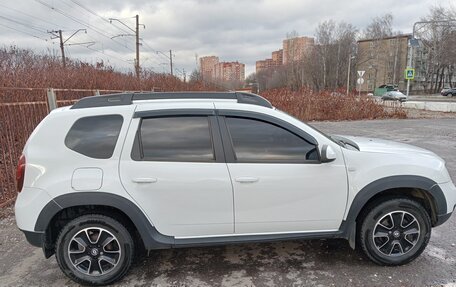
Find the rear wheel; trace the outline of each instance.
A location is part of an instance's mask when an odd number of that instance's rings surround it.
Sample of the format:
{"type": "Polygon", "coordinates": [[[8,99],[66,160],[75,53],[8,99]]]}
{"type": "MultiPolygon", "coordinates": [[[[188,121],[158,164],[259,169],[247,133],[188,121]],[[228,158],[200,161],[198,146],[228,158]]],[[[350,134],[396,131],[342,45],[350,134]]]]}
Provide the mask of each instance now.
{"type": "Polygon", "coordinates": [[[130,267],[132,262],[134,251],[134,244],[131,236],[127,229],[120,223],[112,218],[103,215],[92,214],[82,216],[71,221],[63,228],[56,242],[56,258],[60,268],[71,279],[79,283],[89,285],[106,285],[114,282],[120,279],[126,274],[130,267]]]}
{"type": "Polygon", "coordinates": [[[366,215],[363,220],[359,234],[359,240],[365,254],[374,262],[381,265],[400,265],[405,264],[415,259],[423,252],[429,241],[431,233],[431,221],[429,215],[423,207],[417,202],[409,199],[401,198],[396,198],[381,202],[373,208],[366,215]]]}

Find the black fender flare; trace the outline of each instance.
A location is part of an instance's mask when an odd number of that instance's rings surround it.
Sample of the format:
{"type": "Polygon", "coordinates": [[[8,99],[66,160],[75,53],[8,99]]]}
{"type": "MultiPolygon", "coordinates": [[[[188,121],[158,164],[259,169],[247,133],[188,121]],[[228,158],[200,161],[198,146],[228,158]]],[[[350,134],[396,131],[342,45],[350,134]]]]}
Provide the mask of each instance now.
{"type": "Polygon", "coordinates": [[[142,210],[138,206],[128,199],[124,197],[110,193],[102,192],[79,192],[61,195],[55,198],[46,205],[42,210],[39,215],[35,225],[35,232],[45,233],[51,221],[55,215],[64,209],[71,207],[84,206],[105,206],[114,208],[119,210],[127,216],[135,226],[141,237],[147,250],[154,249],[164,249],[172,247],[174,243],[174,237],[164,235],[158,232],[156,228],[149,221],[142,210]]]}
{"type": "MultiPolygon", "coordinates": [[[[437,217],[447,214],[447,203],[444,193],[436,182],[426,177],[410,175],[399,175],[395,176],[385,177],[374,181],[364,187],[357,193],[352,202],[346,218],[341,224],[340,228],[343,232],[345,238],[349,240],[351,246],[354,247],[356,234],[356,220],[362,209],[371,198],[380,193],[386,190],[398,188],[415,188],[423,190],[431,196],[434,202],[437,217]]],[[[435,226],[439,225],[438,221],[435,226]]]]}

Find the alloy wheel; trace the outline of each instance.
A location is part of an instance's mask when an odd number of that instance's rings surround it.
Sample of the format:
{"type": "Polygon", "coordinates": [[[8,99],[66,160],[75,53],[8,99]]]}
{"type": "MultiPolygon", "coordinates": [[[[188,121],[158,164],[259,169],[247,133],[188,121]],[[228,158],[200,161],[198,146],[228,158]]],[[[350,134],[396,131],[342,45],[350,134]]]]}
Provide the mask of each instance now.
{"type": "Polygon", "coordinates": [[[391,256],[400,256],[409,252],[417,244],[420,237],[420,225],[417,219],[409,212],[399,210],[388,213],[378,220],[373,230],[373,237],[374,245],[378,251],[384,255],[391,256]]]}
{"type": "Polygon", "coordinates": [[[74,235],[71,240],[68,247],[68,255],[71,263],[75,269],[82,273],[93,276],[98,276],[106,274],[113,270],[118,264],[122,254],[120,245],[118,239],[110,232],[105,229],[97,227],[92,227],[83,229],[74,235]]]}

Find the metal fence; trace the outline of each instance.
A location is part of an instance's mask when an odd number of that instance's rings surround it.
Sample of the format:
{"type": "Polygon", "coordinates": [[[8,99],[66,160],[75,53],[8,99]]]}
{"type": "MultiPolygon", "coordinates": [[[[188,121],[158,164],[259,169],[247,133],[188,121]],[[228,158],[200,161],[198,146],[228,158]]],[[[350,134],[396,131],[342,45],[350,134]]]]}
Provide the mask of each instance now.
{"type": "Polygon", "coordinates": [[[99,94],[122,92],[115,90],[95,90],[73,89],[13,88],[0,88],[0,207],[7,205],[14,201],[17,195],[16,186],[16,165],[27,139],[31,133],[44,117],[48,114],[50,110],[56,106],[60,107],[72,104],[82,97],[99,94]]]}

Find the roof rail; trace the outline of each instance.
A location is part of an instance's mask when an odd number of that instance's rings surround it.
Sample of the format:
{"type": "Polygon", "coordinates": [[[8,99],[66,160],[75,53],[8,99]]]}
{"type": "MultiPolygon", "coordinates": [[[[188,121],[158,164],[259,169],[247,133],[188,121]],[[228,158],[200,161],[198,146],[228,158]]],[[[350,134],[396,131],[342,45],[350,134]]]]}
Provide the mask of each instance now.
{"type": "Polygon", "coordinates": [[[100,107],[124,105],[130,105],[137,100],[152,100],[175,99],[231,99],[235,100],[239,103],[258,105],[263,107],[272,108],[271,102],[260,96],[252,93],[242,92],[153,92],[151,93],[121,93],[86,97],[81,99],[72,106],[71,109],[78,109],[96,107],[100,107]]]}

